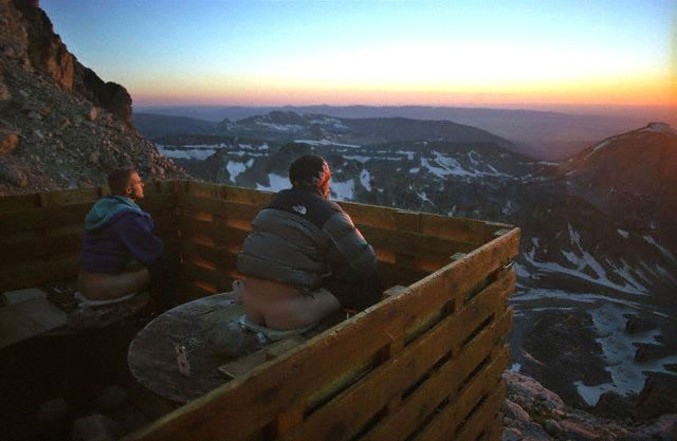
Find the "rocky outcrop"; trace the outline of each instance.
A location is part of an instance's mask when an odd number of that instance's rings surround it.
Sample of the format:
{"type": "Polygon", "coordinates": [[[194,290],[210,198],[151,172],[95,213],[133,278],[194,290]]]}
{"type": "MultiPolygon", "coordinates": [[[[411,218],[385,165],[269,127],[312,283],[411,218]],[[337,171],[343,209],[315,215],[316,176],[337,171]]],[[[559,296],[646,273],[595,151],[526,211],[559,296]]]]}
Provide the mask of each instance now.
{"type": "Polygon", "coordinates": [[[34,71],[44,73],[52,78],[67,91],[74,91],[81,94],[97,106],[104,108],[124,121],[128,126],[132,126],[131,98],[125,88],[118,84],[111,82],[105,82],[93,71],[80,64],[74,55],[69,52],[59,36],[54,33],[53,26],[47,15],[38,7],[38,1],[14,0],[13,4],[20,15],[17,17],[23,25],[17,28],[22,41],[15,53],[25,67],[31,67],[34,71]]]}
{"type": "Polygon", "coordinates": [[[504,426],[503,441],[535,441],[568,440],[590,441],[597,440],[614,441],[677,441],[677,414],[667,414],[640,425],[634,425],[630,422],[602,418],[568,406],[564,402],[557,394],[545,388],[533,378],[510,371],[506,371],[503,376],[508,386],[508,396],[504,405],[504,426]]]}
{"type": "Polygon", "coordinates": [[[20,0],[0,0],[0,195],[46,191],[104,184],[106,176],[111,169],[122,166],[136,166],[146,179],[165,179],[185,176],[185,172],[172,161],[160,155],[155,146],[136,131],[132,124],[131,98],[123,86],[101,80],[94,71],[82,66],[53,31],[52,23],[36,1],[20,0]]]}

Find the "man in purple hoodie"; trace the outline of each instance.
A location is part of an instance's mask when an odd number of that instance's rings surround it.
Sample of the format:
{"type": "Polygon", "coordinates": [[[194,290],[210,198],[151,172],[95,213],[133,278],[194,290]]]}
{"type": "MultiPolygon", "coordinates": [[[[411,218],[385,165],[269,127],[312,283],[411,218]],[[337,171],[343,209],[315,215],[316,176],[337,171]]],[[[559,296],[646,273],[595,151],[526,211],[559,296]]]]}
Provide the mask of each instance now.
{"type": "Polygon", "coordinates": [[[144,197],[143,183],[137,171],[133,167],[114,170],[107,178],[111,194],[98,200],[91,209],[85,219],[85,230],[79,262],[78,289],[86,297],[92,300],[112,300],[140,292],[150,286],[160,298],[161,308],[166,309],[176,304],[176,268],[163,254],[164,248],[162,240],[153,233],[154,225],[150,214],[142,210],[135,202],[144,197]]]}

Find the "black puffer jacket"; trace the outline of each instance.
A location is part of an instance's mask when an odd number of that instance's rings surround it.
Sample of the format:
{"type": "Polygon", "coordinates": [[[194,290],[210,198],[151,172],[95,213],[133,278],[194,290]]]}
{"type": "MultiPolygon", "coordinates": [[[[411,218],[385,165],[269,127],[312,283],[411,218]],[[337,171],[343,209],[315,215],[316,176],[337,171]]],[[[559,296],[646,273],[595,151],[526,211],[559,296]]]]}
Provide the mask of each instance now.
{"type": "Polygon", "coordinates": [[[324,199],[318,191],[310,188],[292,188],[278,193],[271,203],[257,214],[252,223],[252,231],[246,239],[237,258],[237,269],[245,274],[303,287],[316,288],[322,284],[323,277],[330,275],[348,281],[362,281],[373,274],[376,268],[376,258],[373,250],[338,204],[324,199]]]}

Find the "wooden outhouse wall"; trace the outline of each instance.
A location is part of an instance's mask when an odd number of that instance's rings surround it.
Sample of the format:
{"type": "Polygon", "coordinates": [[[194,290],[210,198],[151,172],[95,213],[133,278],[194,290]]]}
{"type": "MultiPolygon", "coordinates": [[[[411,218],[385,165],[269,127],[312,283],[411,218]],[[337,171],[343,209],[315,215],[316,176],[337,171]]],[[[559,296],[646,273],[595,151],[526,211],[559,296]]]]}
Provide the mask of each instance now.
{"type": "MultiPolygon", "coordinates": [[[[505,338],[512,322],[507,300],[515,285],[515,274],[509,265],[518,253],[519,229],[500,224],[350,203],[341,204],[377,251],[380,268],[389,285],[401,285],[383,301],[272,360],[128,436],[127,440],[387,440],[499,440],[502,431],[501,406],[506,392],[501,376],[509,361],[505,338]]],[[[153,215],[158,230],[170,250],[182,261],[181,302],[228,289],[233,278],[238,277],[234,261],[255,214],[270,200],[272,194],[246,189],[185,181],[149,183],[142,206],[153,215]]],[[[94,201],[105,192],[104,187],[33,195],[0,198],[0,291],[37,285],[75,277],[84,217],[94,201]]]]}
{"type": "MultiPolygon", "coordinates": [[[[239,276],[235,268],[235,259],[244,239],[251,228],[251,221],[258,211],[270,201],[272,193],[242,188],[187,181],[175,183],[177,202],[177,225],[179,232],[184,269],[182,290],[185,300],[228,290],[233,279],[239,276]]],[[[406,286],[449,263],[452,258],[458,258],[494,238],[503,231],[510,227],[506,225],[354,203],[342,202],[341,204],[377,252],[380,270],[390,285],[402,285],[406,286]]]]}
{"type": "MultiPolygon", "coordinates": [[[[95,201],[108,191],[105,187],[81,189],[7,197],[0,197],[0,282],[0,292],[12,289],[40,286],[44,283],[74,278],[77,274],[77,261],[80,248],[85,216],[95,201]]],[[[178,251],[174,211],[175,199],[172,182],[147,183],[146,190],[147,196],[141,205],[153,215],[158,234],[163,237],[170,250],[178,251]]]]}

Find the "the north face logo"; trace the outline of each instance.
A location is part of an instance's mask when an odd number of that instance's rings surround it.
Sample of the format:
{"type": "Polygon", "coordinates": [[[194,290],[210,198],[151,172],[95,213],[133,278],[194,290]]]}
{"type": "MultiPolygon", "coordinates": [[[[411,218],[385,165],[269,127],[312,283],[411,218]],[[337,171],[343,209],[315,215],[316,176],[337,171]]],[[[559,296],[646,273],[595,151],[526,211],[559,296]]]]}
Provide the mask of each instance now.
{"type": "Polygon", "coordinates": [[[304,215],[307,213],[307,209],[305,206],[301,205],[294,205],[292,208],[294,211],[302,215],[304,215]]]}

